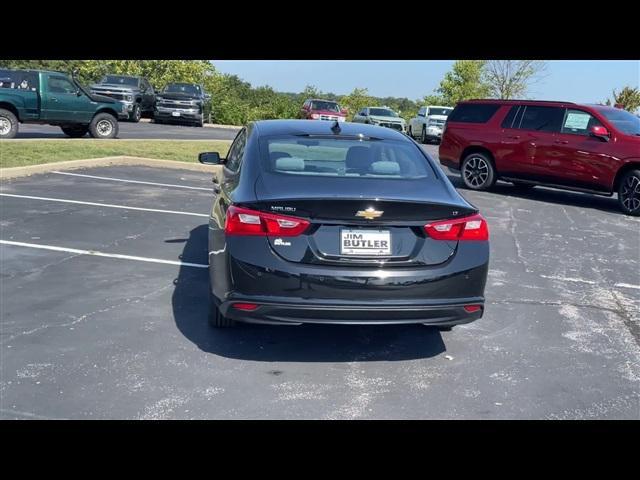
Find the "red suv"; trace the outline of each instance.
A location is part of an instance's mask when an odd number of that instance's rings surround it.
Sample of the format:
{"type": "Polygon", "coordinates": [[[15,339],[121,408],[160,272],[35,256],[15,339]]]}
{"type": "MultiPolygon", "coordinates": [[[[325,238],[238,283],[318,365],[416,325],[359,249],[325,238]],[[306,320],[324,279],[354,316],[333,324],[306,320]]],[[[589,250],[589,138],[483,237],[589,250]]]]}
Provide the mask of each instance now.
{"type": "Polygon", "coordinates": [[[640,118],[622,109],[598,105],[585,105],[566,102],[487,100],[470,100],[458,104],[448,118],[439,151],[440,163],[452,169],[461,171],[462,180],[468,189],[487,190],[499,179],[508,181],[523,189],[540,185],[610,196],[617,192],[620,206],[625,213],[636,216],[640,215],[640,118]]]}
{"type": "Polygon", "coordinates": [[[347,111],[341,108],[338,103],[330,100],[312,99],[307,99],[303,105],[300,114],[300,118],[304,119],[336,121],[343,122],[346,120],[347,111]]]}

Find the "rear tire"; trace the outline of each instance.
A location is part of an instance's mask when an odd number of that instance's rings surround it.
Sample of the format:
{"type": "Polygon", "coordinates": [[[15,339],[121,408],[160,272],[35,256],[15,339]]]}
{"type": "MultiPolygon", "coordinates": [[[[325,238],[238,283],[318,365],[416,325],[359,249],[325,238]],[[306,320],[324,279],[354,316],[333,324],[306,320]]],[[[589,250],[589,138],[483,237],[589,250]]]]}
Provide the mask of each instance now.
{"type": "Polygon", "coordinates": [[[72,138],[79,138],[83,137],[87,134],[89,130],[89,126],[73,126],[71,127],[61,127],[64,134],[72,138]]]}
{"type": "Polygon", "coordinates": [[[234,327],[236,322],[223,316],[214,301],[213,297],[210,292],[209,297],[209,314],[208,318],[210,326],[214,328],[227,328],[234,327]]]}
{"type": "Polygon", "coordinates": [[[11,111],[4,109],[0,109],[0,139],[10,139],[15,137],[18,132],[18,125],[19,123],[17,118],[11,111]]]}
{"type": "Polygon", "coordinates": [[[426,126],[423,125],[422,129],[421,138],[421,143],[423,144],[427,144],[428,142],[428,140],[426,132],[426,126]]]}
{"type": "Polygon", "coordinates": [[[496,181],[496,173],[492,161],[487,154],[481,153],[471,153],[462,161],[461,170],[462,181],[468,189],[475,190],[486,190],[492,187],[496,181]]]}
{"type": "Polygon", "coordinates": [[[118,133],[118,122],[115,117],[107,113],[100,113],[95,115],[89,126],[89,132],[93,138],[106,139],[116,138],[118,133]]]}
{"type": "Polygon", "coordinates": [[[625,173],[621,179],[619,188],[618,189],[618,201],[621,209],[625,214],[633,216],[640,216],[640,169],[634,169],[625,173]]]}

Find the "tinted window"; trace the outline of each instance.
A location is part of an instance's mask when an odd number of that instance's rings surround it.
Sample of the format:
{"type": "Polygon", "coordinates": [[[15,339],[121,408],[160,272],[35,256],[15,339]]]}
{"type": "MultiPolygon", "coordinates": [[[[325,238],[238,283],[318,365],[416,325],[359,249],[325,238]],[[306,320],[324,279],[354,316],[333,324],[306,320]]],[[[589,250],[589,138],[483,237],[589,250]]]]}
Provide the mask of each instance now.
{"type": "Polygon", "coordinates": [[[561,127],[564,115],[564,109],[557,107],[535,106],[526,106],[520,122],[519,129],[549,132],[559,132],[561,127]]]}
{"type": "Polygon", "coordinates": [[[426,109],[424,108],[420,108],[418,114],[420,116],[424,116],[425,114],[426,109]]]}
{"type": "Polygon", "coordinates": [[[417,147],[410,142],[385,140],[368,141],[344,138],[302,138],[295,136],[279,136],[262,139],[261,151],[267,154],[263,157],[263,167],[269,172],[284,175],[367,178],[412,179],[428,178],[430,166],[417,147]]]}
{"type": "Polygon", "coordinates": [[[55,77],[51,76],[48,80],[48,90],[53,93],[76,93],[77,89],[69,80],[63,77],[55,77]]]}
{"type": "Polygon", "coordinates": [[[32,72],[8,70],[0,70],[0,88],[10,88],[31,90],[33,91],[37,90],[38,82],[38,78],[36,73],[32,72]]]}
{"type": "Polygon", "coordinates": [[[513,122],[518,112],[518,110],[522,107],[518,106],[512,106],[507,115],[503,121],[501,125],[502,128],[512,128],[513,122]]]}
{"type": "Polygon", "coordinates": [[[130,77],[122,76],[108,75],[102,78],[101,84],[102,83],[115,84],[131,86],[138,86],[138,79],[130,77]]]}
{"type": "Polygon", "coordinates": [[[192,95],[200,95],[201,91],[199,85],[179,84],[170,84],[165,87],[165,92],[185,93],[192,95]]]}
{"type": "Polygon", "coordinates": [[[590,114],[584,111],[571,109],[568,109],[565,116],[562,127],[562,133],[584,135],[588,135],[590,129],[594,126],[602,126],[601,122],[590,114]]]}
{"type": "Polygon", "coordinates": [[[453,109],[451,108],[429,108],[429,115],[432,115],[447,116],[451,113],[453,109]]]}
{"type": "Polygon", "coordinates": [[[312,104],[312,109],[315,110],[323,110],[327,111],[340,112],[339,106],[338,104],[334,102],[324,101],[313,101],[312,104]]]}
{"type": "Polygon", "coordinates": [[[495,113],[500,106],[496,104],[462,104],[457,106],[449,116],[447,120],[453,122],[474,123],[486,123],[495,113]]]}
{"type": "Polygon", "coordinates": [[[229,151],[225,165],[227,169],[234,171],[238,171],[240,166],[246,143],[246,129],[243,129],[237,136],[229,151]]]}
{"type": "Polygon", "coordinates": [[[398,115],[393,111],[388,109],[380,108],[373,108],[369,109],[369,115],[379,116],[394,117],[398,117],[398,115]]]}

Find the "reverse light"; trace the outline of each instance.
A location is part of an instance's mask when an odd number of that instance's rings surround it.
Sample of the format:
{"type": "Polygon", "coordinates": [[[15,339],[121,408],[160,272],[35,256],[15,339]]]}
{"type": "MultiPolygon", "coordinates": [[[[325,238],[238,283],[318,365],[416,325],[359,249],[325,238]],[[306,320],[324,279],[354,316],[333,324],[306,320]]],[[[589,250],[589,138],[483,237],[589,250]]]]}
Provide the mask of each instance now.
{"type": "Polygon", "coordinates": [[[306,220],[300,218],[263,212],[235,206],[230,206],[227,211],[225,227],[225,235],[245,236],[249,235],[258,236],[267,236],[290,237],[297,236],[303,233],[308,227],[310,223],[306,220]]]}
{"type": "Polygon", "coordinates": [[[427,234],[432,238],[436,240],[461,241],[487,241],[489,237],[488,226],[486,220],[479,214],[457,219],[437,221],[427,224],[424,228],[427,234]]]}

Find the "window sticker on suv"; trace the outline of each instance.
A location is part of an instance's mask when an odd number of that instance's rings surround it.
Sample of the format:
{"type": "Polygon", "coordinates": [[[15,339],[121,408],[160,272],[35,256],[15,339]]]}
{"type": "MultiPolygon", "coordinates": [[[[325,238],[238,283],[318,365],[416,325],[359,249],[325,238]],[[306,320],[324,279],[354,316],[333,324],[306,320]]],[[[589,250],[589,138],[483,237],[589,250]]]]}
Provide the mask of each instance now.
{"type": "Polygon", "coordinates": [[[563,128],[568,129],[586,130],[590,119],[590,115],[586,113],[578,112],[574,111],[570,111],[567,115],[564,124],[563,128]]]}

